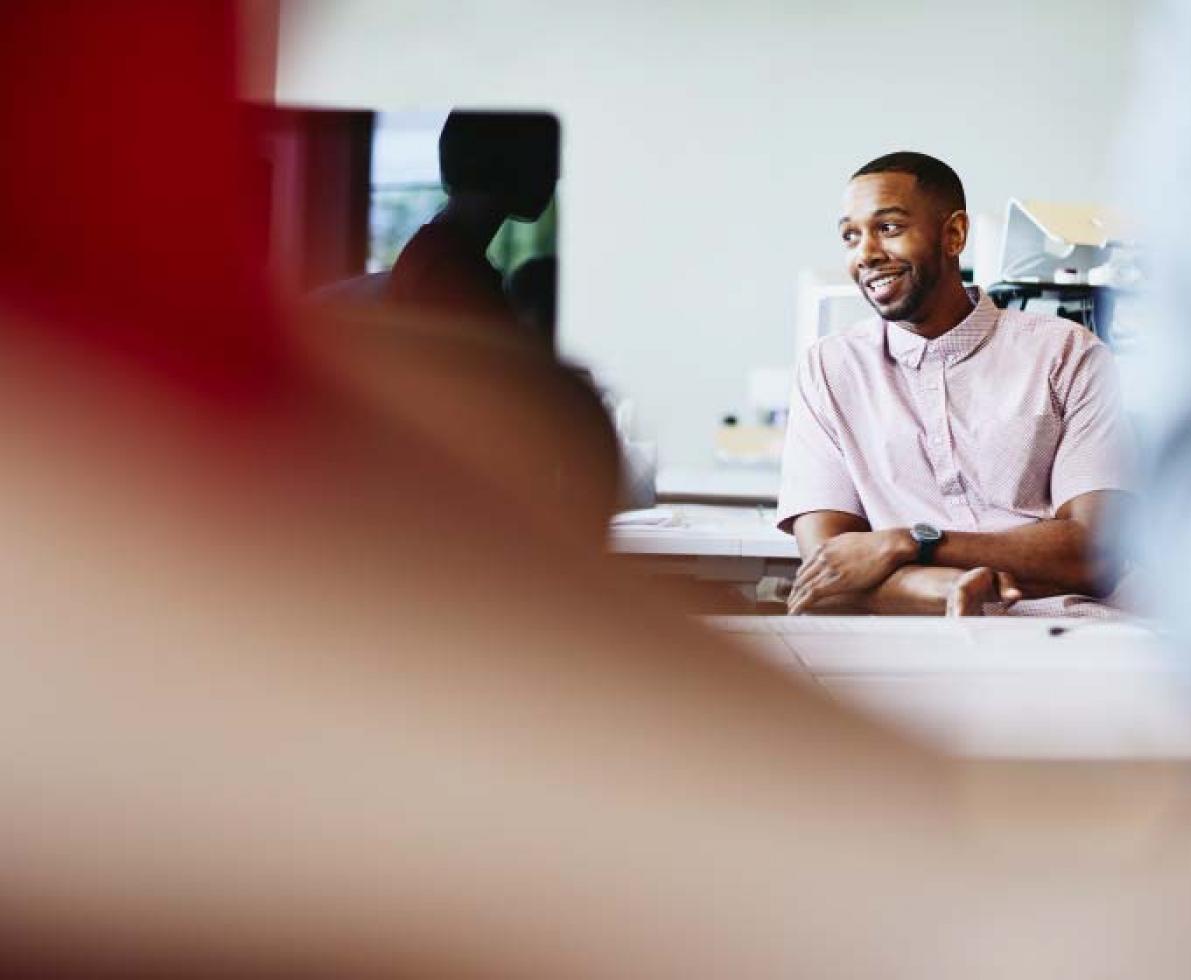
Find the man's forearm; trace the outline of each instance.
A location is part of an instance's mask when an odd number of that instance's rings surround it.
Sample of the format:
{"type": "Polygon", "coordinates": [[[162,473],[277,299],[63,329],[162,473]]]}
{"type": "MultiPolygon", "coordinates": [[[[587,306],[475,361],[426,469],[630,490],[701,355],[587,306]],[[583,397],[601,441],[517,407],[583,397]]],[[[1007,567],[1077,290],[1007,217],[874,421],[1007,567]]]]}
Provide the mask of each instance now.
{"type": "Polygon", "coordinates": [[[999,532],[948,531],[933,555],[936,565],[964,569],[987,566],[1007,571],[1025,585],[1028,594],[1040,595],[1070,592],[1099,596],[1111,592],[1117,573],[1116,564],[1108,553],[1102,553],[1090,530],[1075,520],[1051,519],[999,532]]]}
{"type": "Polygon", "coordinates": [[[940,597],[939,581],[931,576],[907,575],[913,569],[958,575],[984,572],[962,586],[961,597],[968,606],[975,602],[969,591],[992,587],[987,575],[990,570],[1017,599],[1074,592],[1102,597],[1115,586],[1116,564],[1100,545],[1095,534],[1105,502],[1100,492],[1075,497],[1062,507],[1055,518],[997,532],[947,531],[935,551],[931,565],[916,565],[920,547],[906,527],[871,530],[856,516],[833,512],[808,512],[794,522],[801,552],[806,556],[788,603],[791,612],[838,611],[931,614],[947,601],[940,597]]]}
{"type": "Polygon", "coordinates": [[[820,615],[849,614],[924,616],[943,615],[946,609],[949,592],[961,573],[955,569],[912,565],[898,569],[874,589],[830,596],[816,602],[807,612],[820,615]]]}
{"type": "MultiPolygon", "coordinates": [[[[1111,591],[1119,571],[1116,560],[1097,542],[1090,528],[1076,520],[1055,518],[996,532],[972,532],[948,530],[934,552],[933,565],[960,569],[991,567],[1011,573],[1019,582],[1027,583],[1030,595],[1049,595],[1073,592],[1099,596],[1111,591]]],[[[874,554],[895,555],[894,561],[904,568],[916,559],[918,548],[907,527],[873,532],[874,554]]]]}

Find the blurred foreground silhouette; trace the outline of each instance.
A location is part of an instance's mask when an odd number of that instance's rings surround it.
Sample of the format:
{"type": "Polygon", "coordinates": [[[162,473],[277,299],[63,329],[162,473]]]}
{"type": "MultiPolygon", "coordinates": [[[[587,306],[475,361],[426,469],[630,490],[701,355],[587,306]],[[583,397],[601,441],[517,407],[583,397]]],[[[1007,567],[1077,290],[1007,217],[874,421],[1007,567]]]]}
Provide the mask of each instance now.
{"type": "Polygon", "coordinates": [[[246,224],[258,213],[240,168],[241,120],[233,100],[232,12],[227,3],[10,3],[0,51],[6,90],[28,94],[0,107],[5,162],[0,197],[0,317],[6,639],[0,657],[3,961],[6,976],[119,976],[920,977],[1182,976],[1191,946],[1180,917],[1191,892],[1184,772],[1174,764],[1099,770],[948,763],[850,715],[672,612],[666,600],[601,557],[562,499],[539,493],[549,408],[566,404],[566,382],[542,362],[476,339],[467,322],[414,324],[386,365],[366,355],[372,325],[316,312],[297,322],[272,306],[246,224]],[[188,230],[163,245],[162,223],[188,230]],[[428,399],[449,421],[427,422],[428,399]]]}

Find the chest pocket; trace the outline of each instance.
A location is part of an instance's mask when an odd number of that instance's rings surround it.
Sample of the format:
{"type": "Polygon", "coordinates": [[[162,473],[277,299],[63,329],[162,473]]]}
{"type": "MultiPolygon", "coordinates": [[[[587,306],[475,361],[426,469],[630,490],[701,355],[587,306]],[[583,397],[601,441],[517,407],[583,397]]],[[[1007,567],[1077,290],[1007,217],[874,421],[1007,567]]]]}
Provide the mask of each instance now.
{"type": "Polygon", "coordinates": [[[1036,514],[1050,509],[1050,481],[1054,458],[1062,428],[1061,420],[1053,411],[1035,414],[1020,414],[982,422],[977,431],[975,467],[979,483],[978,492],[989,504],[999,508],[1036,514]]]}

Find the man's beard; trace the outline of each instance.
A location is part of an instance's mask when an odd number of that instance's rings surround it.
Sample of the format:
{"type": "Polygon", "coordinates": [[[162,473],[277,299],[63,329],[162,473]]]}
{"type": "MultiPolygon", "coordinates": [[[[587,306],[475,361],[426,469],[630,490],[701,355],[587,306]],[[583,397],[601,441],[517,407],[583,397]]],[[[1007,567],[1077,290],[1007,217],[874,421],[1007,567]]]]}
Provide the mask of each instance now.
{"type": "Polygon", "coordinates": [[[928,264],[909,267],[906,274],[909,287],[905,296],[895,306],[881,309],[871,297],[863,290],[865,297],[883,319],[892,322],[916,322],[924,313],[923,307],[926,300],[934,290],[941,277],[941,263],[937,260],[928,264]]]}

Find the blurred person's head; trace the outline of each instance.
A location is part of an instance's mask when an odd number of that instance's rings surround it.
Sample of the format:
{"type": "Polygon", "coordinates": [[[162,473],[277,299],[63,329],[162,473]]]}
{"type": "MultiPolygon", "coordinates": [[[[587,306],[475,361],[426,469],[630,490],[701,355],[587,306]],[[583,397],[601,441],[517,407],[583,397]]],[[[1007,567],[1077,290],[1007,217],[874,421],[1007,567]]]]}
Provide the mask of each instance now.
{"type": "Polygon", "coordinates": [[[847,255],[847,269],[866,300],[884,320],[915,323],[927,318],[940,297],[961,283],[959,257],[967,240],[968,220],[963,186],[953,169],[941,161],[921,153],[902,151],[878,157],[854,172],[845,190],[839,230],[847,255]]]}
{"type": "Polygon", "coordinates": [[[449,114],[439,138],[439,158],[442,181],[449,196],[469,192],[490,197],[512,218],[536,221],[550,204],[559,175],[559,123],[552,114],[540,112],[504,112],[455,110],[449,114]]]}
{"type": "Polygon", "coordinates": [[[521,322],[553,348],[555,344],[557,312],[557,260],[555,256],[538,256],[525,261],[510,273],[506,285],[506,289],[515,314],[521,322]]]}
{"type": "MultiPolygon", "coordinates": [[[[1186,289],[1191,270],[1191,251],[1186,244],[1185,227],[1191,216],[1191,195],[1184,176],[1191,143],[1191,79],[1186,70],[1191,49],[1191,6],[1170,0],[1152,5],[1140,36],[1145,56],[1138,61],[1137,79],[1118,144],[1116,194],[1139,223],[1138,238],[1144,276],[1131,301],[1139,305],[1136,335],[1127,355],[1119,359],[1127,404],[1140,435],[1142,474],[1140,504],[1118,530],[1118,550],[1124,558],[1137,556],[1148,587],[1146,601],[1185,650],[1191,649],[1191,579],[1185,571],[1191,540],[1191,339],[1186,328],[1186,289]]],[[[1125,314],[1125,336],[1132,336],[1131,319],[1125,314]]]]}

